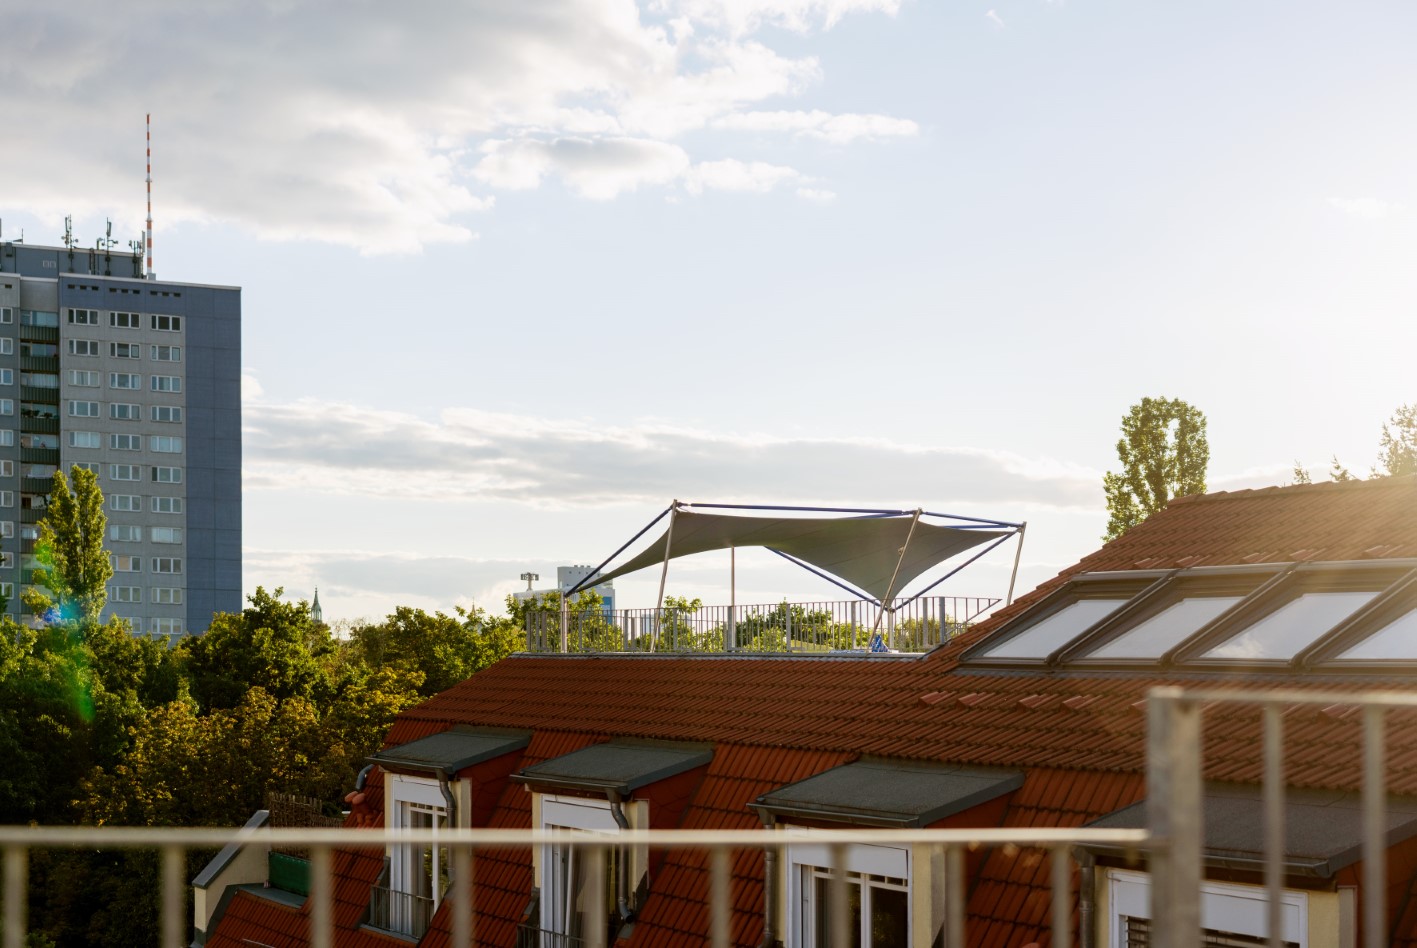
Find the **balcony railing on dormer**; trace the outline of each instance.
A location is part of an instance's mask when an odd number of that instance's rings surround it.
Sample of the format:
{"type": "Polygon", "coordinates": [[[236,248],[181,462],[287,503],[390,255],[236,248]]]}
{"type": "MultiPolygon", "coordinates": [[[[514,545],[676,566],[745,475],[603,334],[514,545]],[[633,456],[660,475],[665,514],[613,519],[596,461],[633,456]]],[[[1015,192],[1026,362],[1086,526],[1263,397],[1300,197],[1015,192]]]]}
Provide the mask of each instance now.
{"type": "Polygon", "coordinates": [[[531,608],[526,612],[527,651],[537,653],[764,653],[825,654],[853,651],[916,653],[928,651],[968,628],[969,624],[1001,602],[995,597],[928,597],[894,600],[885,611],[872,602],[861,600],[634,609],[624,610],[578,609],[574,602],[563,611],[531,608]]]}

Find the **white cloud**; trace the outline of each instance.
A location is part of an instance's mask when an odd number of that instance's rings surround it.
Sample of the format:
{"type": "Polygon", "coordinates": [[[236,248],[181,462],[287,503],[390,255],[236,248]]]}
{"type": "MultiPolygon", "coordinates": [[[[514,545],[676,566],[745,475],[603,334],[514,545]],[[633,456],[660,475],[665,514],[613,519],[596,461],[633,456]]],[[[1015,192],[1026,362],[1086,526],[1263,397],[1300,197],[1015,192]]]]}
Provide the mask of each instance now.
{"type": "Polygon", "coordinates": [[[913,121],[882,115],[846,113],[834,114],[818,110],[806,111],[758,111],[726,115],[714,122],[714,127],[726,129],[773,132],[788,132],[823,139],[839,145],[862,139],[873,140],[896,137],[910,137],[919,134],[919,125],[913,121]]]}
{"type": "Polygon", "coordinates": [[[797,189],[796,193],[799,197],[812,203],[825,204],[833,203],[837,197],[836,193],[829,190],[813,188],[803,187],[797,189]]]}
{"type": "MultiPolygon", "coordinates": [[[[491,190],[535,187],[555,178],[579,195],[601,200],[649,185],[674,186],[698,159],[674,138],[771,100],[802,96],[823,77],[817,60],[766,27],[806,32],[834,26],[850,13],[896,13],[900,0],[507,0],[448,5],[416,0],[391,17],[385,7],[312,0],[243,4],[227,0],[181,5],[140,0],[119,18],[97,0],[23,5],[5,14],[6,54],[0,61],[11,126],[25,129],[25,142],[8,154],[6,205],[45,219],[114,217],[120,231],[137,235],[142,215],[143,112],[152,111],[156,230],[181,221],[225,221],[271,239],[313,239],[355,246],[367,252],[415,252],[427,243],[473,240],[476,218],[493,208],[491,190]],[[71,147],[76,128],[86,147],[71,147]]],[[[799,131],[834,141],[901,135],[875,116],[828,116],[799,131]]]]}
{"type": "Polygon", "coordinates": [[[701,194],[705,189],[762,193],[772,190],[780,184],[797,181],[801,176],[797,171],[789,167],[757,162],[746,163],[735,159],[727,159],[718,161],[704,162],[693,167],[687,174],[686,187],[690,193],[701,194]]]}
{"type": "Polygon", "coordinates": [[[1387,217],[1397,209],[1398,205],[1369,197],[1349,199],[1334,197],[1329,197],[1326,203],[1349,216],[1367,220],[1375,220],[1387,217]]]}
{"type": "Polygon", "coordinates": [[[241,396],[244,401],[252,401],[260,398],[264,393],[264,389],[257,377],[253,374],[249,372],[244,372],[241,376],[241,396]]]}
{"type": "Polygon", "coordinates": [[[467,502],[508,501],[543,507],[591,507],[620,503],[660,502],[669,497],[735,498],[779,494],[785,501],[860,502],[864,484],[869,496],[907,503],[913,498],[939,496],[945,484],[952,500],[970,503],[1030,502],[1057,509],[1090,509],[1098,506],[1100,473],[1052,461],[972,448],[941,448],[845,437],[789,437],[704,431],[654,422],[609,426],[588,421],[498,414],[469,409],[447,409],[436,423],[405,414],[313,400],[245,405],[245,485],[249,491],[303,490],[337,495],[467,502]]]}
{"type": "Polygon", "coordinates": [[[992,8],[986,12],[985,16],[995,24],[999,28],[1005,28],[1005,24],[999,15],[992,8]]]}

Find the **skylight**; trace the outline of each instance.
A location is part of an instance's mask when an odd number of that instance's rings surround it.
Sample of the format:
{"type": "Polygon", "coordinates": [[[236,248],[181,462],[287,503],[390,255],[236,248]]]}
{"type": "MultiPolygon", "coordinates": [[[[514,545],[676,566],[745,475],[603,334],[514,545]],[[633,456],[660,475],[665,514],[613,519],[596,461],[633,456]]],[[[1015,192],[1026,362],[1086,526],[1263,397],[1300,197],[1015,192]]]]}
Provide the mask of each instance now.
{"type": "Polygon", "coordinates": [[[1044,659],[1065,645],[1079,634],[1105,618],[1130,600],[1126,598],[1094,599],[1077,600],[1020,633],[983,653],[984,658],[1031,659],[1044,659]]]}
{"type": "Polygon", "coordinates": [[[1300,650],[1377,596],[1378,591],[1306,592],[1247,627],[1233,637],[1202,655],[1201,659],[1255,660],[1289,660],[1300,650]]]}
{"type": "Polygon", "coordinates": [[[1186,598],[1176,602],[1087,655],[1087,659],[1157,659],[1244,598],[1240,596],[1209,596],[1186,598]]]}
{"type": "Polygon", "coordinates": [[[1338,660],[1417,660],[1417,609],[1401,616],[1375,633],[1338,656],[1338,660]]]}

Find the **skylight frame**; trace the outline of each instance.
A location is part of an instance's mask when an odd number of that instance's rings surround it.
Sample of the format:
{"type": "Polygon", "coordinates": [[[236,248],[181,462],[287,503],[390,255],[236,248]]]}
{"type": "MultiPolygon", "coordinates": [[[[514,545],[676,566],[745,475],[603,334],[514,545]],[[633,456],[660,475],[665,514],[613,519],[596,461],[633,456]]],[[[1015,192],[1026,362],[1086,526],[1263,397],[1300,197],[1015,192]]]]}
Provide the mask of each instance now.
{"type": "Polygon", "coordinates": [[[1336,670],[1390,674],[1396,671],[1410,672],[1417,669],[1417,647],[1412,658],[1341,658],[1344,653],[1363,644],[1392,624],[1410,613],[1417,612],[1417,566],[1400,577],[1368,604],[1302,650],[1295,658],[1295,664],[1307,668],[1321,667],[1336,670]]]}
{"type": "Polygon", "coordinates": [[[1294,564],[1267,563],[1193,568],[1173,571],[1164,582],[1150,589],[1075,640],[1057,655],[1057,663],[1073,668],[1150,668],[1170,664],[1176,654],[1220,624],[1255,597],[1284,582],[1294,569],[1294,564]],[[1103,657],[1094,654],[1185,600],[1201,598],[1232,598],[1237,595],[1240,599],[1157,655],[1146,657],[1103,657]]]}
{"type": "Polygon", "coordinates": [[[1359,626],[1372,607],[1385,598],[1390,590],[1412,572],[1417,563],[1407,560],[1377,560],[1369,562],[1327,562],[1299,564],[1240,603],[1167,656],[1166,663],[1201,669],[1255,670],[1300,668],[1302,658],[1320,643],[1326,642],[1342,630],[1359,626]],[[1230,641],[1247,629],[1289,605],[1305,594],[1356,592],[1372,591],[1376,597],[1347,615],[1335,625],[1316,634],[1312,640],[1287,658],[1234,658],[1208,657],[1206,653],[1230,641]]]}
{"type": "Polygon", "coordinates": [[[962,653],[959,662],[973,666],[1032,668],[1053,665],[1062,652],[1144,596],[1165,583],[1176,570],[1125,570],[1081,574],[1074,576],[1065,584],[982,640],[962,653]],[[1034,657],[997,656],[988,654],[1031,630],[1080,600],[1117,599],[1123,600],[1114,611],[1072,637],[1046,656],[1034,657]]]}

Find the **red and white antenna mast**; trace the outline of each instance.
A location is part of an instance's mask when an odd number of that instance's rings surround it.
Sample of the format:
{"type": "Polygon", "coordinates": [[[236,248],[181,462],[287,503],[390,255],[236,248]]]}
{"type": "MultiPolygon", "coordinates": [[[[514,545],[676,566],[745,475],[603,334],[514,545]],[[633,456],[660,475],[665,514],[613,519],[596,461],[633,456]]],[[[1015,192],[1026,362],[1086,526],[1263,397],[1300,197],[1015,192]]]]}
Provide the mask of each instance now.
{"type": "Polygon", "coordinates": [[[148,279],[156,279],[153,267],[153,234],[152,201],[151,139],[151,117],[149,112],[146,116],[147,162],[146,170],[147,202],[147,211],[145,241],[147,258],[146,265],[148,279]]]}

